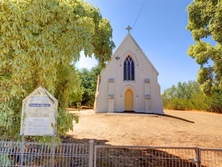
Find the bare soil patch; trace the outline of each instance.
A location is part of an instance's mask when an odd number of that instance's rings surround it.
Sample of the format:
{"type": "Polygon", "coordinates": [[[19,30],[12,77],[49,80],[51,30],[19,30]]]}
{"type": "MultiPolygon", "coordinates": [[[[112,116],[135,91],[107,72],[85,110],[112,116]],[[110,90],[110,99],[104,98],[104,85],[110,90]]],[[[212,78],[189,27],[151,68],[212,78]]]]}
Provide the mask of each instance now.
{"type": "Polygon", "coordinates": [[[192,146],[212,148],[222,148],[222,115],[218,114],[204,112],[188,111],[178,111],[166,110],[163,112],[169,116],[153,116],[141,114],[130,114],[124,115],[120,114],[107,116],[106,113],[99,114],[95,114],[94,110],[81,110],[80,112],[69,109],[68,111],[72,113],[80,115],[80,119],[79,123],[74,125],[74,130],[67,133],[68,137],[67,137],[65,142],[86,142],[90,140],[90,139],[94,139],[96,143],[100,144],[123,145],[137,145],[160,146],[192,146]]]}

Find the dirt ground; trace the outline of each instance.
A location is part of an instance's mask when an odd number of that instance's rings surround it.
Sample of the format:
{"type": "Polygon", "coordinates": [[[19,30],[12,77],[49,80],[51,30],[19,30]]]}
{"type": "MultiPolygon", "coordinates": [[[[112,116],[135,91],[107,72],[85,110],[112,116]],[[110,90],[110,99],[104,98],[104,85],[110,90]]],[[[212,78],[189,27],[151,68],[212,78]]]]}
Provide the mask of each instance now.
{"type": "Polygon", "coordinates": [[[190,111],[177,111],[165,110],[164,112],[168,116],[160,116],[145,114],[105,114],[107,113],[97,114],[92,110],[73,111],[69,108],[69,112],[77,114],[80,116],[79,123],[74,125],[74,130],[67,133],[68,136],[66,141],[75,142],[86,142],[93,138],[97,144],[125,145],[136,145],[159,146],[194,146],[208,148],[222,148],[222,115],[213,113],[190,111]]]}

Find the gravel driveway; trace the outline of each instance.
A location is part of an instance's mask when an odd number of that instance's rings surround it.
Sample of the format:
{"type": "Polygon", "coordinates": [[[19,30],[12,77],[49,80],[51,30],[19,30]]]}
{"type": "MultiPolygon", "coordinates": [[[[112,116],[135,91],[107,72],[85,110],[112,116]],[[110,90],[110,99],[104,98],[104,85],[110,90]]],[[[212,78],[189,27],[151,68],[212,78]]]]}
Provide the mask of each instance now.
{"type": "Polygon", "coordinates": [[[123,145],[138,145],[161,146],[192,146],[212,148],[222,148],[222,115],[213,113],[190,111],[177,111],[165,110],[164,112],[168,116],[160,116],[145,114],[112,114],[97,114],[92,110],[73,111],[70,108],[68,111],[79,115],[80,119],[79,123],[74,125],[74,130],[67,133],[68,136],[66,142],[85,142],[94,139],[96,143],[100,144],[123,145]]]}

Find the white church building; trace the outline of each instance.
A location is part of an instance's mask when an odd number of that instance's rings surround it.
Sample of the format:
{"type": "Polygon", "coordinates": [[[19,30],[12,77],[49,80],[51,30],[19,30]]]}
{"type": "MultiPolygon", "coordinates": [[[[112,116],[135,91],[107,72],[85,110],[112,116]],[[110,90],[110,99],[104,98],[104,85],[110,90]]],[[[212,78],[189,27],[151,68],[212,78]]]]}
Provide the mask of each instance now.
{"type": "Polygon", "coordinates": [[[113,112],[121,112],[128,111],[146,113],[150,113],[163,114],[163,101],[162,97],[160,93],[160,87],[158,83],[158,77],[159,73],[131,35],[128,28],[128,33],[125,38],[120,45],[113,55],[111,59],[98,77],[96,94],[95,95],[95,99],[94,108],[96,113],[113,112]]]}

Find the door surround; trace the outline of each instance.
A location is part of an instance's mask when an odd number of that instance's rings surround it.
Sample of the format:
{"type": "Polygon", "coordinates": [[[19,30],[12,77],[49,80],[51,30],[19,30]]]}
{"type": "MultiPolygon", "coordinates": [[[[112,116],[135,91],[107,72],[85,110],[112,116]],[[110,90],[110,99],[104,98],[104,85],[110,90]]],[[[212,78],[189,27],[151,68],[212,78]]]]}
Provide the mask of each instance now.
{"type": "Polygon", "coordinates": [[[130,89],[132,91],[133,95],[133,111],[137,112],[137,107],[138,97],[138,93],[137,91],[132,84],[129,84],[125,85],[122,89],[120,94],[121,100],[121,111],[124,112],[125,110],[125,94],[128,89],[130,89]]]}
{"type": "Polygon", "coordinates": [[[133,97],[133,93],[131,89],[127,89],[127,91],[125,93],[125,111],[133,111],[133,100],[134,102],[133,97]]]}

